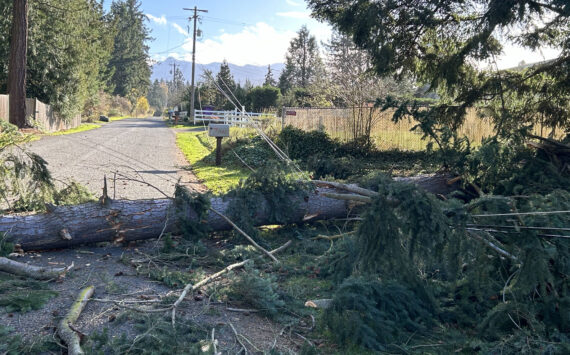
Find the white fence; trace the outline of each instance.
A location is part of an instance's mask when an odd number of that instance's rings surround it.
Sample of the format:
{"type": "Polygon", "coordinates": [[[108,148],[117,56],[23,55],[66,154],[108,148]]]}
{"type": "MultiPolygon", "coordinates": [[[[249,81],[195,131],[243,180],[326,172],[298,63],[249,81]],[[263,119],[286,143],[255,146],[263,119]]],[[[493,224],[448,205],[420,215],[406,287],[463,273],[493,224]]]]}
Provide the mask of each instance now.
{"type": "Polygon", "coordinates": [[[247,125],[249,120],[258,120],[262,118],[276,118],[275,114],[260,113],[239,111],[237,109],[232,111],[224,111],[202,110],[194,110],[194,119],[193,123],[195,124],[198,122],[208,122],[228,124],[232,126],[236,125],[241,126],[247,125]]]}

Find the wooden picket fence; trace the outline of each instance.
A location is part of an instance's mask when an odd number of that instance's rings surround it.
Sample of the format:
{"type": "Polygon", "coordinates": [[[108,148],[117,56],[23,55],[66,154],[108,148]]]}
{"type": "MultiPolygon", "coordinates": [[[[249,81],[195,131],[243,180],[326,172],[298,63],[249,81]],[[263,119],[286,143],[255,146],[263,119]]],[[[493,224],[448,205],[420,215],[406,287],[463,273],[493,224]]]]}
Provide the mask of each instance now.
{"type": "MultiPolygon", "coordinates": [[[[78,127],[81,123],[81,115],[78,115],[70,120],[65,120],[56,113],[51,106],[33,98],[26,98],[26,117],[29,125],[45,132],[52,132],[78,127]]],[[[0,95],[0,119],[8,121],[9,116],[9,95],[0,95]]]]}

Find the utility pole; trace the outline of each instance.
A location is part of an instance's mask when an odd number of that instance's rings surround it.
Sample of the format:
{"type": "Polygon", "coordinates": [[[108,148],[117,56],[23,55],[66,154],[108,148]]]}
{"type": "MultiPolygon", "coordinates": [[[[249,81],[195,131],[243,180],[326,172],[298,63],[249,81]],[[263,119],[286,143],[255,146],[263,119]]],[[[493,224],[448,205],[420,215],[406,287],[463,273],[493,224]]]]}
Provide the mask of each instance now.
{"type": "Polygon", "coordinates": [[[184,8],[184,10],[194,11],[194,15],[190,18],[194,20],[193,29],[193,39],[192,62],[192,70],[191,83],[192,89],[190,109],[192,122],[194,119],[195,93],[195,64],[196,42],[197,26],[198,12],[202,12],[206,13],[209,11],[202,9],[198,9],[196,6],[192,9],[188,8],[184,8]]]}

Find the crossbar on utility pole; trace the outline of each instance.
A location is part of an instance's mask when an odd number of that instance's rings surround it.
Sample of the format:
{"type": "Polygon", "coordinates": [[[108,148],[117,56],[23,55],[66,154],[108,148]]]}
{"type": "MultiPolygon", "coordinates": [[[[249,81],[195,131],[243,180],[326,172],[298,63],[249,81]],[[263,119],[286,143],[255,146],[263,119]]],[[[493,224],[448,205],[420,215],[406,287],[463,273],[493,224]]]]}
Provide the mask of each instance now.
{"type": "Polygon", "coordinates": [[[194,120],[195,112],[194,114],[195,98],[195,55],[196,51],[195,47],[196,45],[196,41],[197,21],[198,17],[197,12],[203,12],[207,13],[208,11],[203,9],[199,9],[195,6],[193,9],[189,8],[182,8],[185,10],[194,11],[194,15],[190,18],[194,20],[193,29],[193,39],[192,62],[192,67],[191,88],[192,86],[191,101],[190,108],[192,121],[194,120]]]}

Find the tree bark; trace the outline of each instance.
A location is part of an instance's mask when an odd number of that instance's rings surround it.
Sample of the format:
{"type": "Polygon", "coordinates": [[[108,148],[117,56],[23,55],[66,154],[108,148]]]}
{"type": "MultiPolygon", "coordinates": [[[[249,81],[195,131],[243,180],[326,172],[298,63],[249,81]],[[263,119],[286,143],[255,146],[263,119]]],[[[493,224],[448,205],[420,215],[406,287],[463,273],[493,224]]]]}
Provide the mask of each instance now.
{"type": "MultiPolygon", "coordinates": [[[[59,206],[48,213],[28,215],[12,215],[0,216],[0,231],[7,233],[8,240],[21,246],[23,250],[40,250],[70,247],[86,243],[107,242],[124,242],[155,238],[164,232],[176,232],[177,215],[171,199],[157,199],[155,200],[111,200],[105,205],[98,203],[92,203],[70,206],[59,206]],[[61,233],[65,229],[67,233],[61,233]]],[[[290,207],[292,211],[289,223],[304,222],[309,215],[311,220],[328,219],[348,216],[349,202],[324,197],[314,192],[302,199],[298,198],[292,199],[290,207]]],[[[205,222],[214,230],[228,230],[233,228],[224,218],[210,211],[205,222]]],[[[270,210],[266,203],[260,203],[255,216],[255,225],[265,225],[276,223],[270,217],[270,210]]],[[[223,214],[227,214],[229,200],[222,198],[213,198],[211,202],[212,208],[223,214]]],[[[189,208],[189,215],[184,217],[196,221],[198,216],[189,208]]],[[[332,189],[318,189],[322,191],[337,191],[332,189]]]]}
{"type": "Polygon", "coordinates": [[[9,122],[21,128],[26,127],[26,62],[28,15],[28,0],[13,0],[13,10],[11,34],[10,51],[8,81],[9,107],[9,122]]]}
{"type": "MultiPolygon", "coordinates": [[[[6,232],[9,241],[20,245],[23,250],[40,250],[73,247],[81,244],[103,242],[125,242],[155,238],[166,232],[176,232],[177,214],[172,199],[138,200],[109,200],[105,203],[92,203],[70,206],[59,206],[44,214],[0,216],[0,232],[6,232]]],[[[336,196],[344,192],[337,189],[320,187],[303,198],[291,198],[290,208],[292,213],[288,223],[298,223],[317,220],[347,217],[354,204],[351,200],[362,195],[347,195],[350,200],[341,200],[336,196]]],[[[437,194],[453,187],[447,185],[448,178],[436,175],[430,178],[426,176],[412,181],[430,192],[437,194]]],[[[268,203],[264,202],[257,205],[257,212],[254,217],[254,224],[258,226],[277,223],[269,217],[271,213],[268,203]]],[[[233,226],[221,216],[210,211],[206,221],[212,231],[231,230],[233,226]]],[[[222,197],[211,198],[211,208],[226,216],[230,200],[222,197]]],[[[190,207],[182,210],[190,211],[185,218],[196,221],[197,216],[190,207]]]]}

